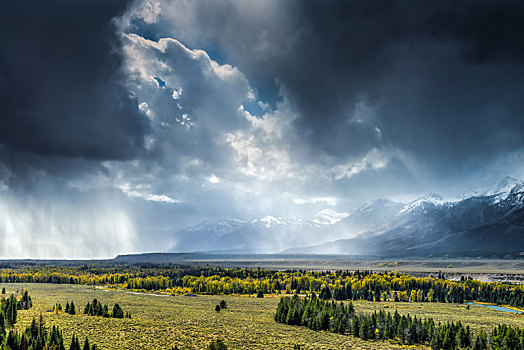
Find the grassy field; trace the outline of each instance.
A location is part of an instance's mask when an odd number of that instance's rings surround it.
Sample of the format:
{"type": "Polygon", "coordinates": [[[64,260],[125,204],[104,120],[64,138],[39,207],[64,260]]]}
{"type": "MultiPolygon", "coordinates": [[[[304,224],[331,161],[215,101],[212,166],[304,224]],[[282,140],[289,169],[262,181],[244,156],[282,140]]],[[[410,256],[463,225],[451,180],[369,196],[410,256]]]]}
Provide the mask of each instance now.
{"type": "MultiPolygon", "coordinates": [[[[19,311],[19,327],[24,327],[42,310],[47,323],[61,326],[68,343],[74,331],[82,340],[86,335],[102,349],[170,349],[176,345],[182,349],[204,349],[214,338],[222,338],[230,349],[292,349],[294,344],[300,344],[305,349],[392,349],[401,347],[392,343],[363,341],[356,338],[323,332],[315,332],[302,327],[290,326],[274,322],[272,318],[279,299],[268,297],[262,299],[244,296],[164,296],[111,291],[84,286],[37,284],[3,284],[9,293],[26,288],[33,299],[34,307],[27,311],[19,311]],[[126,311],[132,312],[132,319],[111,319],[81,315],[55,314],[51,311],[56,302],[65,306],[66,301],[74,301],[77,310],[82,310],[86,303],[95,298],[111,308],[116,301],[126,311]],[[219,313],[215,312],[215,307],[223,298],[229,307],[219,313]]],[[[381,309],[394,312],[395,308],[401,313],[433,318],[437,321],[459,320],[475,329],[482,327],[489,329],[500,323],[524,327],[524,316],[497,311],[473,305],[468,311],[465,305],[417,303],[383,303],[358,301],[354,303],[357,311],[366,313],[381,309]]]]}

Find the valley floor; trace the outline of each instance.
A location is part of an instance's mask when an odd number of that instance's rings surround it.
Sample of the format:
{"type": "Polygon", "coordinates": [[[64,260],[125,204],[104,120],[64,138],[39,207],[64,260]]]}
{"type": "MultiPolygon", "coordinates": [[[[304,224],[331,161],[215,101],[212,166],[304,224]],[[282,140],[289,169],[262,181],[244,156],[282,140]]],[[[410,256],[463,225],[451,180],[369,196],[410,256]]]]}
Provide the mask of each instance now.
{"type": "Polygon", "coordinates": [[[445,273],[449,276],[451,274],[472,274],[479,275],[485,282],[503,280],[502,276],[509,276],[524,279],[524,260],[521,256],[517,258],[498,259],[474,258],[436,258],[424,257],[416,258],[358,256],[350,255],[304,255],[282,254],[219,254],[197,253],[144,253],[146,254],[121,255],[109,262],[129,264],[150,263],[157,264],[206,265],[220,266],[227,268],[237,267],[242,268],[255,268],[259,267],[278,270],[301,269],[317,271],[330,270],[345,270],[396,271],[410,273],[445,273]]]}
{"type": "MultiPolygon", "coordinates": [[[[130,293],[124,291],[106,290],[89,286],[45,284],[1,284],[0,287],[6,287],[8,293],[26,288],[32,297],[34,307],[26,311],[19,311],[19,322],[17,327],[26,327],[42,310],[46,323],[60,325],[68,345],[73,332],[82,339],[87,336],[102,349],[170,349],[176,345],[181,349],[205,349],[213,339],[222,338],[229,349],[292,349],[295,344],[300,344],[305,349],[393,349],[402,347],[388,342],[368,342],[353,337],[323,332],[316,332],[305,328],[275,323],[273,317],[279,297],[258,298],[245,296],[168,296],[130,293]],[[132,319],[118,319],[66,314],[55,314],[51,311],[56,303],[74,302],[79,311],[94,298],[111,306],[116,303],[132,314],[132,319]],[[222,300],[227,301],[227,309],[217,313],[214,307],[222,300]]],[[[468,311],[466,305],[454,304],[373,302],[358,301],[354,303],[357,312],[369,313],[375,310],[398,311],[402,314],[409,313],[418,317],[431,317],[438,321],[460,320],[463,324],[469,324],[473,329],[484,328],[488,330],[498,323],[524,327],[524,316],[497,311],[472,305],[468,311]]]]}

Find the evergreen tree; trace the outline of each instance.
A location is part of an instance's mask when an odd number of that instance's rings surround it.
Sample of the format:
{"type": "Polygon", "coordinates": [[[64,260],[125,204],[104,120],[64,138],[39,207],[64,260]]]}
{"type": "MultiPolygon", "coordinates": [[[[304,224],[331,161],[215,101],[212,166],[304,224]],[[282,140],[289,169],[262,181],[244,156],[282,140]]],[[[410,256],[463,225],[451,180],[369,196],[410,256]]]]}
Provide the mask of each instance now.
{"type": "Polygon", "coordinates": [[[502,344],[504,349],[520,349],[519,344],[520,346],[519,337],[517,331],[512,327],[508,327],[508,328],[503,340],[503,344],[502,344]]]}
{"type": "Polygon", "coordinates": [[[79,341],[75,334],[73,334],[70,347],[69,350],[81,350],[80,346],[79,341]]]}
{"type": "MultiPolygon", "coordinates": [[[[436,326],[434,321],[430,318],[422,319],[408,315],[400,315],[397,311],[393,314],[382,311],[356,316],[351,301],[345,305],[341,302],[337,304],[333,301],[326,301],[319,299],[313,294],[311,298],[300,298],[296,294],[292,298],[282,297],[279,302],[275,316],[275,321],[292,325],[301,325],[317,331],[325,330],[341,334],[350,333],[365,340],[386,339],[397,340],[401,343],[408,344],[429,344],[433,350],[464,349],[484,349],[489,345],[485,332],[479,331],[472,347],[470,326],[463,326],[461,322],[449,322],[436,326]]],[[[513,328],[503,324],[494,328],[492,332],[492,350],[521,350],[524,343],[524,329],[513,328]]]]}
{"type": "Polygon", "coordinates": [[[17,303],[17,308],[20,310],[27,310],[32,307],[32,302],[27,290],[24,290],[21,300],[17,303]]]}
{"type": "Polygon", "coordinates": [[[115,304],[113,308],[111,317],[112,316],[114,318],[122,318],[124,317],[124,313],[122,309],[119,305],[120,304],[116,303],[115,304]]]}
{"type": "Polygon", "coordinates": [[[16,349],[16,340],[17,342],[16,336],[13,330],[11,329],[8,334],[6,341],[5,339],[5,344],[8,348],[9,349],[16,349]]]}
{"type": "Polygon", "coordinates": [[[473,345],[473,349],[476,350],[483,350],[488,349],[488,343],[487,336],[486,332],[482,329],[480,329],[477,334],[473,345]]]}
{"type": "Polygon", "coordinates": [[[89,315],[91,315],[92,311],[90,302],[88,302],[84,308],[84,314],[89,315]]]}
{"type": "Polygon", "coordinates": [[[227,305],[225,300],[221,300],[219,306],[220,304],[220,308],[222,309],[226,309],[227,307],[227,305]]]}
{"type": "Polygon", "coordinates": [[[91,350],[90,347],[88,337],[86,336],[82,350],[91,350]]]}
{"type": "Polygon", "coordinates": [[[16,323],[17,317],[17,302],[15,297],[13,293],[6,302],[5,313],[6,319],[8,324],[12,326],[16,323]]]}
{"type": "Polygon", "coordinates": [[[359,337],[363,339],[364,340],[372,339],[373,337],[374,330],[371,323],[369,318],[365,317],[364,318],[359,330],[359,337]]]}
{"type": "Polygon", "coordinates": [[[216,339],[211,342],[207,349],[210,350],[227,350],[227,348],[223,341],[220,339],[216,339]]]}
{"type": "Polygon", "coordinates": [[[325,286],[326,287],[322,288],[320,295],[320,299],[325,300],[331,299],[332,296],[329,287],[325,286]]]}
{"type": "Polygon", "coordinates": [[[467,328],[461,327],[459,330],[456,336],[456,341],[457,345],[461,348],[466,348],[470,346],[471,340],[470,336],[471,337],[469,329],[469,326],[465,327],[467,328]]]}
{"type": "Polygon", "coordinates": [[[4,313],[2,309],[0,309],[0,343],[1,345],[5,337],[5,318],[4,313]]]}
{"type": "Polygon", "coordinates": [[[47,339],[45,343],[45,348],[48,349],[65,350],[62,333],[59,329],[59,328],[53,325],[50,332],[47,336],[47,339]]]}
{"type": "Polygon", "coordinates": [[[360,328],[360,324],[359,319],[358,317],[354,317],[352,321],[352,333],[353,335],[358,337],[359,336],[360,328]]]}
{"type": "Polygon", "coordinates": [[[102,310],[102,316],[106,318],[110,317],[109,316],[109,310],[107,305],[105,303],[102,310]]]}

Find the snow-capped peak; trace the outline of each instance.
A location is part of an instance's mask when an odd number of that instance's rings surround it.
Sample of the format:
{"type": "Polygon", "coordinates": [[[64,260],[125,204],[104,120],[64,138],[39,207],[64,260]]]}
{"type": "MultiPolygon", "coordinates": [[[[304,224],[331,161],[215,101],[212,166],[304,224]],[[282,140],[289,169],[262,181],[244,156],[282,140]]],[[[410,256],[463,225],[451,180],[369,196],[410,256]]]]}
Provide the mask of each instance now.
{"type": "Polygon", "coordinates": [[[334,224],[349,216],[349,214],[345,212],[339,213],[331,209],[328,208],[323,210],[316,214],[312,221],[318,224],[329,225],[334,224]]]}
{"type": "Polygon", "coordinates": [[[284,218],[276,217],[268,215],[260,219],[256,219],[251,222],[254,223],[260,222],[263,223],[265,227],[269,229],[273,226],[278,225],[286,225],[288,224],[286,220],[284,218]]]}
{"type": "Polygon", "coordinates": [[[485,194],[486,195],[505,195],[509,194],[514,187],[522,184],[522,181],[509,176],[506,177],[496,182],[485,194]]]}
{"type": "Polygon", "coordinates": [[[423,198],[426,199],[428,201],[430,201],[435,204],[442,204],[448,202],[442,196],[436,193],[429,193],[423,198]]]}
{"type": "Polygon", "coordinates": [[[393,207],[399,204],[398,202],[395,202],[388,199],[377,199],[372,201],[365,204],[356,210],[352,215],[360,215],[373,212],[377,210],[381,210],[388,207],[393,207]]]}
{"type": "Polygon", "coordinates": [[[505,199],[509,196],[513,189],[518,188],[522,188],[524,185],[524,181],[515,178],[510,176],[506,176],[498,181],[490,187],[486,188],[479,188],[462,194],[457,197],[461,199],[466,199],[471,197],[488,196],[493,196],[493,203],[497,203],[505,199]]]}
{"type": "Polygon", "coordinates": [[[441,196],[435,193],[430,193],[425,196],[418,199],[406,205],[399,213],[400,214],[411,212],[418,210],[423,210],[425,213],[429,209],[433,207],[439,206],[444,204],[450,202],[450,200],[446,200],[441,196]]]}

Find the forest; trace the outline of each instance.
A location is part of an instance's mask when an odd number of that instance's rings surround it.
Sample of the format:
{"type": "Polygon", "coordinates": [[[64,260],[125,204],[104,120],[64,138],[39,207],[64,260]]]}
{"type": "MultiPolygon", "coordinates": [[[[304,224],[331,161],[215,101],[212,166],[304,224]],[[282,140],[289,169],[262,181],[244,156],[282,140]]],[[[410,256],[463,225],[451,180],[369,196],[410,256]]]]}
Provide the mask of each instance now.
{"type": "MultiPolygon", "coordinates": [[[[13,328],[17,321],[18,310],[29,310],[32,306],[32,301],[26,289],[19,300],[12,293],[8,298],[0,297],[0,350],[65,350],[64,339],[60,327],[53,325],[49,330],[46,326],[41,312],[38,321],[33,317],[32,322],[22,333],[13,328]],[[10,328],[7,333],[8,326],[10,328]]],[[[90,345],[88,337],[86,337],[83,343],[83,347],[80,346],[80,340],[73,334],[70,345],[69,350],[97,350],[96,344],[90,345]]],[[[5,289],[3,289],[1,294],[5,294],[5,289]]]]}
{"type": "Polygon", "coordinates": [[[298,326],[304,326],[316,331],[327,331],[335,333],[352,335],[365,340],[391,340],[408,345],[425,344],[436,350],[465,349],[483,350],[485,349],[502,350],[524,349],[524,328],[513,327],[503,324],[494,327],[489,338],[482,328],[474,335],[469,326],[464,326],[460,321],[454,322],[437,323],[431,318],[423,318],[412,317],[408,314],[401,316],[397,311],[393,313],[381,311],[368,314],[357,313],[351,302],[347,303],[321,300],[314,293],[309,297],[301,298],[296,294],[292,297],[282,297],[277,307],[275,315],[275,322],[298,326]]]}
{"type": "Polygon", "coordinates": [[[524,286],[516,284],[506,283],[481,282],[467,277],[457,281],[451,281],[443,274],[415,277],[405,273],[393,272],[347,271],[315,271],[293,270],[281,271],[261,269],[204,267],[174,265],[166,266],[149,264],[144,266],[75,267],[23,266],[0,269],[0,283],[42,283],[99,285],[138,291],[153,291],[176,295],[181,295],[189,293],[214,295],[245,294],[267,294],[315,292],[323,299],[410,302],[462,303],[467,300],[520,307],[524,307],[524,286]]]}

